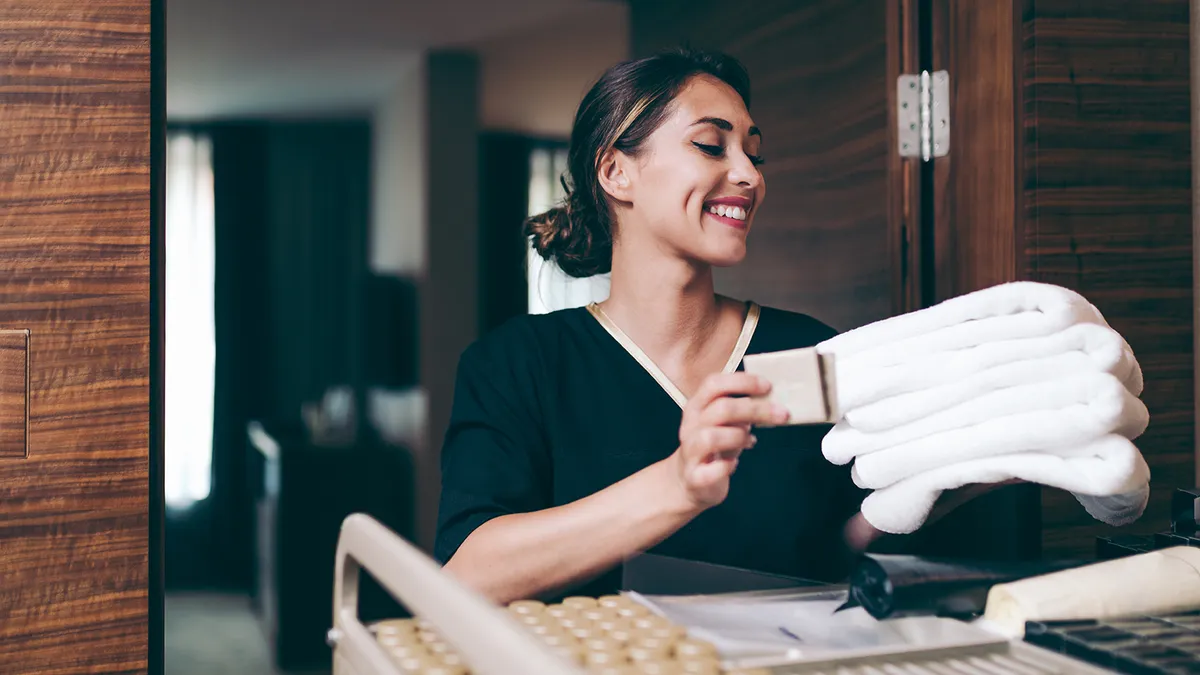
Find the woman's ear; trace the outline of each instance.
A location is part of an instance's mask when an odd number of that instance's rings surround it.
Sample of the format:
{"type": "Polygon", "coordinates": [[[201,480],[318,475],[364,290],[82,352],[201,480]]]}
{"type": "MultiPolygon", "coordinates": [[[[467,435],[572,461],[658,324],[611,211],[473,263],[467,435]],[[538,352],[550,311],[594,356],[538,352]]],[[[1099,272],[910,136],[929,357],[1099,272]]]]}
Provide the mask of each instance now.
{"type": "Polygon", "coordinates": [[[603,190],[611,197],[619,201],[630,202],[632,197],[630,174],[632,167],[629,156],[615,149],[611,148],[602,155],[598,168],[598,180],[603,190]]]}

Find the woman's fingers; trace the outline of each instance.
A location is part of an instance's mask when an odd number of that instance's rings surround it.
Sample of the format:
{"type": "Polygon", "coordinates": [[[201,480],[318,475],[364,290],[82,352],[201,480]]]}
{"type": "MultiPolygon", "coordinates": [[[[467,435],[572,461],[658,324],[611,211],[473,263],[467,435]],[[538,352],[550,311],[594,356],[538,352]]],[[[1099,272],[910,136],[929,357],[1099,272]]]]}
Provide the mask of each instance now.
{"type": "MultiPolygon", "coordinates": [[[[728,459],[722,454],[712,455],[711,461],[700,462],[689,469],[689,482],[696,490],[705,491],[713,486],[728,482],[729,478],[736,468],[738,461],[736,453],[728,459]]],[[[722,491],[728,488],[722,485],[722,491]]]]}
{"type": "Polygon", "coordinates": [[[756,375],[739,371],[730,373],[719,373],[707,377],[688,403],[696,405],[696,409],[703,409],[719,398],[733,396],[761,396],[770,392],[770,382],[756,375]]]}
{"type": "Polygon", "coordinates": [[[680,428],[679,470],[691,498],[696,503],[707,507],[723,501],[729,489],[729,478],[736,468],[742,451],[752,447],[757,442],[751,431],[754,425],[780,424],[787,420],[787,411],[759,398],[770,391],[770,384],[765,379],[743,372],[717,374],[707,378],[685,407],[680,428]]]}
{"type": "Polygon", "coordinates": [[[738,398],[723,397],[715,400],[702,413],[703,424],[748,426],[780,424],[787,421],[788,410],[764,399],[738,398]]]}
{"type": "Polygon", "coordinates": [[[730,426],[712,426],[700,429],[691,441],[683,444],[683,449],[689,460],[696,461],[703,461],[714,455],[728,451],[735,451],[739,452],[752,444],[750,433],[745,428],[730,426]]]}

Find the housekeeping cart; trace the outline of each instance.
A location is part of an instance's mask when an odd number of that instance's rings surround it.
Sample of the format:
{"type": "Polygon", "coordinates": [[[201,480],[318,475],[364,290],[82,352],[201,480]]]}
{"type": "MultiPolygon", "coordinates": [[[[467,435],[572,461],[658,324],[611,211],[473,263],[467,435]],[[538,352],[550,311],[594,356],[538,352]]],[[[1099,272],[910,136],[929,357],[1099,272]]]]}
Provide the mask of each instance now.
{"type": "Polygon", "coordinates": [[[689,636],[690,631],[628,597],[574,598],[552,606],[530,601],[500,608],[444,573],[435,561],[367,515],[355,514],[344,520],[336,556],[333,626],[327,638],[333,650],[334,675],[637,675],[814,674],[845,675],[1090,675],[1109,671],[1020,641],[1010,641],[948,618],[918,617],[909,624],[885,622],[894,636],[897,627],[914,633],[914,647],[878,646],[840,652],[836,657],[800,648],[787,657],[753,663],[732,662],[716,652],[711,643],[689,636]],[[357,612],[359,580],[365,570],[415,617],[363,624],[357,612]],[[939,642],[939,635],[953,635],[952,643],[939,642]]]}

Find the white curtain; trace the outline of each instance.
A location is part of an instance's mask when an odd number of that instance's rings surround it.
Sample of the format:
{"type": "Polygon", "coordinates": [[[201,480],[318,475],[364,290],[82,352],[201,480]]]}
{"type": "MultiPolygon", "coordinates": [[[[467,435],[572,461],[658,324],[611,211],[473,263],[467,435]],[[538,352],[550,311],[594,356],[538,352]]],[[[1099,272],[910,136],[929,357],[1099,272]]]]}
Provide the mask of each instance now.
{"type": "Polygon", "coordinates": [[[211,140],[205,135],[172,132],[168,135],[166,179],[165,346],[165,498],[168,508],[183,508],[208,496],[211,488],[214,400],[215,335],[214,322],[214,208],[211,140]]]}
{"type": "MultiPolygon", "coordinates": [[[[527,254],[527,269],[529,294],[528,299],[529,312],[533,314],[547,313],[556,310],[582,306],[594,301],[598,302],[607,298],[610,290],[609,275],[605,274],[582,279],[573,278],[564,273],[557,265],[544,260],[533,248],[530,242],[527,254]]],[[[566,172],[567,150],[553,150],[546,148],[537,148],[531,154],[531,174],[528,203],[530,216],[541,213],[562,201],[565,196],[559,178],[566,172]]]]}

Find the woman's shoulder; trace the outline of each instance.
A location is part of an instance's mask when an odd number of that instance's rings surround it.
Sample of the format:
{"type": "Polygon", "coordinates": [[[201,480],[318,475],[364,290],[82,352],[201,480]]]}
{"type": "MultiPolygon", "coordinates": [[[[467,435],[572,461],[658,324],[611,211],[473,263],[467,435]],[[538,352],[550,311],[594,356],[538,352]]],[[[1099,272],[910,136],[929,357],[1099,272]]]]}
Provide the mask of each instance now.
{"type": "Polygon", "coordinates": [[[837,330],[815,317],[808,314],[762,305],[759,309],[759,318],[750,346],[750,352],[757,353],[776,351],[814,346],[837,335],[837,330]]]}
{"type": "Polygon", "coordinates": [[[572,308],[541,314],[522,314],[507,319],[487,331],[467,347],[463,354],[463,361],[480,362],[499,362],[514,364],[541,360],[554,351],[554,345],[560,342],[563,335],[577,329],[584,318],[586,308],[572,308]]]}

